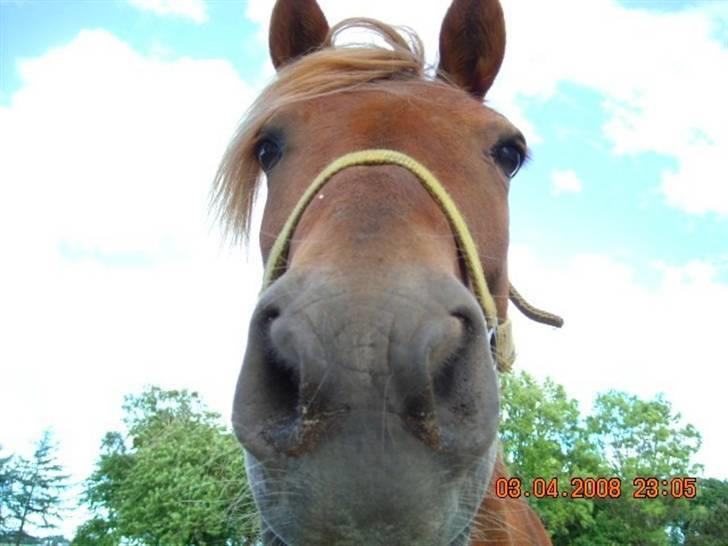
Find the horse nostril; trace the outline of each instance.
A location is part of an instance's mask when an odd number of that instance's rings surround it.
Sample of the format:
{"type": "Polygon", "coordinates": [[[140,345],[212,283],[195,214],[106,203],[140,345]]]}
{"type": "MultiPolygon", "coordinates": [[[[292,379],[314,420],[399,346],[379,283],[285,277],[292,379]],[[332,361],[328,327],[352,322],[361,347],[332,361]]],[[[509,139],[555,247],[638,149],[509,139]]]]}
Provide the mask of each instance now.
{"type": "Polygon", "coordinates": [[[433,376],[433,389],[436,396],[437,397],[442,399],[451,397],[454,389],[456,369],[456,359],[449,359],[447,362],[443,363],[433,376]]]}
{"type": "Polygon", "coordinates": [[[395,356],[396,382],[401,395],[404,421],[413,434],[430,447],[437,449],[440,445],[441,439],[438,402],[451,399],[455,381],[462,376],[457,372],[458,366],[462,367],[459,355],[464,342],[466,329],[462,319],[451,314],[420,321],[415,334],[411,336],[409,343],[403,344],[404,350],[395,356]]]}
{"type": "Polygon", "coordinates": [[[273,329],[280,330],[283,320],[279,308],[271,307],[258,310],[252,322],[244,363],[238,381],[233,412],[233,423],[239,439],[246,448],[263,456],[275,442],[275,430],[289,428],[297,420],[299,399],[300,371],[296,361],[286,357],[274,341],[273,329]]]}
{"type": "Polygon", "coordinates": [[[263,324],[269,325],[276,319],[280,316],[280,311],[276,306],[271,306],[263,311],[261,314],[261,319],[260,319],[263,324]]]}
{"type": "Polygon", "coordinates": [[[268,395],[270,415],[278,419],[293,419],[297,415],[300,395],[300,372],[297,365],[286,358],[280,349],[275,346],[273,330],[281,313],[276,309],[272,309],[262,317],[262,327],[266,330],[262,336],[264,347],[263,360],[260,364],[263,368],[263,374],[265,378],[264,387],[268,395]]]}
{"type": "Polygon", "coordinates": [[[450,313],[448,338],[441,349],[439,360],[432,363],[431,369],[434,395],[439,399],[445,399],[451,397],[455,389],[455,384],[458,377],[458,367],[466,343],[472,332],[471,320],[467,314],[457,311],[450,313]]]}
{"type": "Polygon", "coordinates": [[[324,412],[325,402],[322,387],[326,374],[325,361],[318,350],[317,337],[308,323],[295,313],[264,307],[257,311],[254,319],[255,329],[250,337],[248,349],[239,380],[236,406],[239,437],[244,446],[258,457],[279,454],[296,457],[304,454],[316,445],[319,437],[326,428],[334,412],[324,412]]]}

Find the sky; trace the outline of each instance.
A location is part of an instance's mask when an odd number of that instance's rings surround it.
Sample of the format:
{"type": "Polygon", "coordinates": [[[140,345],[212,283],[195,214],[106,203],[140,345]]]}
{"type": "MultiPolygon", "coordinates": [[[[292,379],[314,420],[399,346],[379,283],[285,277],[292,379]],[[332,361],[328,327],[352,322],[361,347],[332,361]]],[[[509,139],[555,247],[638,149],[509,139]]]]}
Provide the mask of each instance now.
{"type": "MultiPolygon", "coordinates": [[[[59,458],[78,484],[91,472],[103,433],[120,427],[122,397],[149,384],[197,390],[212,408],[228,417],[262,269],[256,242],[247,249],[225,245],[208,209],[209,188],[220,157],[247,106],[274,74],[266,49],[271,0],[0,0],[0,280],[0,443],[6,452],[29,453],[44,429],[52,430],[60,444],[59,458]]],[[[563,315],[567,323],[561,331],[537,325],[513,312],[519,369],[558,381],[586,412],[596,393],[618,388],[648,399],[661,392],[704,437],[697,459],[707,476],[728,479],[728,437],[725,433],[728,283],[728,1],[504,0],[508,42],[503,67],[485,102],[510,118],[525,133],[534,157],[511,184],[511,281],[531,302],[563,315]]],[[[319,0],[330,22],[351,16],[368,16],[414,28],[426,42],[429,62],[437,62],[437,35],[448,1],[319,0]]]]}

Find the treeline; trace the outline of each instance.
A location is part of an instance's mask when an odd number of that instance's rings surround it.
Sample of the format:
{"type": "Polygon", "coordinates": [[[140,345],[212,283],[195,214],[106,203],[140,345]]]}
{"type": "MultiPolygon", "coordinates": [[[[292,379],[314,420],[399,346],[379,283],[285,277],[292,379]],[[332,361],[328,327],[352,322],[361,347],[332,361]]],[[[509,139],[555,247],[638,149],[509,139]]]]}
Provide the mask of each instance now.
{"type": "MultiPolygon", "coordinates": [[[[535,493],[533,484],[550,487],[539,499],[533,493],[528,499],[546,523],[555,545],[596,546],[629,545],[684,546],[725,546],[728,542],[728,480],[696,479],[694,499],[689,489],[669,488],[672,478],[694,478],[702,471],[693,458],[700,445],[700,435],[692,426],[683,424],[666,399],[643,400],[619,391],[599,395],[590,414],[584,415],[562,387],[550,381],[538,382],[524,372],[503,377],[501,438],[507,463],[523,492],[535,493]],[[571,498],[574,488],[573,478],[619,478],[619,490],[610,489],[611,497],[593,488],[582,498],[571,498]],[[657,498],[635,498],[634,478],[658,477],[657,498]]],[[[76,546],[160,545],[165,546],[237,546],[257,544],[258,518],[246,480],[241,448],[220,416],[208,410],[197,394],[186,391],[167,391],[152,387],[139,394],[127,396],[124,406],[124,430],[106,433],[93,474],[86,480],[81,501],[94,515],[79,528],[71,543],[76,546]]],[[[59,498],[67,480],[55,459],[51,439],[45,434],[32,461],[0,455],[0,544],[31,544],[26,528],[53,528],[62,514],[59,498]]]]}

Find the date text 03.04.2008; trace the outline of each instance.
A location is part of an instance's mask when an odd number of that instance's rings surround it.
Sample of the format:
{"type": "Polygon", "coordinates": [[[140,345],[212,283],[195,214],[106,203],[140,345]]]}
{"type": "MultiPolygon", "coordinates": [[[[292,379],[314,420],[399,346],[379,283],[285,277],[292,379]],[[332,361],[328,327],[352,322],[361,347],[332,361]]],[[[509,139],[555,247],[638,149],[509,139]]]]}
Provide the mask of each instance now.
{"type": "Polygon", "coordinates": [[[693,477],[675,477],[667,479],[661,479],[654,477],[637,477],[632,480],[629,490],[623,489],[623,479],[616,477],[574,477],[570,479],[568,488],[560,487],[559,478],[535,478],[525,485],[521,478],[515,477],[498,478],[495,483],[495,495],[500,498],[518,498],[522,497],[545,498],[567,498],[571,499],[588,498],[615,499],[619,498],[624,494],[629,494],[636,499],[654,499],[662,497],[682,498],[693,499],[697,493],[697,479],[693,477]]]}

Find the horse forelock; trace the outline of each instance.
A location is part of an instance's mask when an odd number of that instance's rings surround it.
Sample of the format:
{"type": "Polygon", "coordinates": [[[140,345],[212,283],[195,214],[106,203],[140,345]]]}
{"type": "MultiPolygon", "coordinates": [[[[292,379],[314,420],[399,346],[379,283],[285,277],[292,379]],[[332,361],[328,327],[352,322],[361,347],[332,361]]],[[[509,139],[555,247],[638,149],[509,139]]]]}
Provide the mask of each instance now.
{"type": "Polygon", "coordinates": [[[312,52],[281,68],[272,82],[266,87],[252,104],[238,128],[224,155],[215,177],[211,197],[211,204],[228,237],[234,241],[248,239],[251,213],[261,174],[255,155],[255,149],[261,130],[274,113],[284,107],[331,94],[376,88],[393,88],[393,82],[419,81],[427,85],[447,85],[427,75],[422,41],[414,31],[405,27],[394,27],[369,18],[354,18],[344,20],[330,29],[327,39],[319,50],[312,52]],[[349,30],[363,30],[383,44],[369,43],[338,44],[341,34],[349,30]]]}

